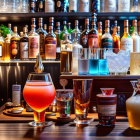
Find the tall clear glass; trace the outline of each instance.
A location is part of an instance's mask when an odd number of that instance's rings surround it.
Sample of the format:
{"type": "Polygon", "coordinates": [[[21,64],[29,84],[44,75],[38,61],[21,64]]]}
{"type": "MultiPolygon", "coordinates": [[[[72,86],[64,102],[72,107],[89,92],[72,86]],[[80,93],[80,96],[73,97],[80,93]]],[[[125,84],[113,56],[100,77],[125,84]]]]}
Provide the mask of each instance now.
{"type": "Polygon", "coordinates": [[[48,106],[52,103],[55,98],[56,93],[55,88],[52,81],[51,77],[49,73],[43,73],[39,74],[35,73],[30,73],[26,82],[25,86],[23,90],[23,95],[25,100],[28,104],[34,111],[34,121],[29,123],[29,125],[38,127],[43,126],[48,126],[52,124],[53,123],[47,122],[45,124],[45,111],[48,106]]]}

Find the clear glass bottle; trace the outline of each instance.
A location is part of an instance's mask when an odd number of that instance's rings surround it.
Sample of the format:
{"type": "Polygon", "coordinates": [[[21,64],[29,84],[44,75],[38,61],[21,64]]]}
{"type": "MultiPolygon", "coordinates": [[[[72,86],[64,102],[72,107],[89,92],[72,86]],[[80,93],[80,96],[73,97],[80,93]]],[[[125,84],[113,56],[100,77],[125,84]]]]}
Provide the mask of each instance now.
{"type": "Polygon", "coordinates": [[[137,32],[137,20],[133,20],[133,25],[134,29],[132,34],[133,44],[133,52],[140,52],[140,38],[137,32]]]}
{"type": "Polygon", "coordinates": [[[71,74],[72,72],[72,42],[68,39],[69,35],[67,31],[67,22],[65,21],[63,21],[64,28],[63,33],[63,40],[61,42],[61,49],[60,62],[61,60],[60,70],[61,74],[71,74]]]}
{"type": "Polygon", "coordinates": [[[53,31],[53,26],[49,26],[49,32],[45,39],[45,59],[56,59],[56,36],[53,31]]]}
{"type": "Polygon", "coordinates": [[[92,17],[92,29],[89,31],[88,36],[88,47],[91,48],[98,48],[98,32],[96,27],[96,23],[97,19],[96,16],[97,16],[94,12],[94,15],[92,17]]]}
{"type": "Polygon", "coordinates": [[[7,11],[7,0],[1,0],[0,11],[0,13],[6,13],[7,11]]]}
{"type": "Polygon", "coordinates": [[[101,44],[102,32],[102,22],[98,22],[98,48],[101,48],[101,44]]]}
{"type": "Polygon", "coordinates": [[[85,21],[85,28],[83,32],[81,33],[80,38],[80,44],[81,44],[83,48],[88,48],[88,40],[89,26],[89,18],[86,18],[85,21]]]}
{"type": "Polygon", "coordinates": [[[40,55],[42,59],[44,59],[45,51],[45,38],[47,34],[46,33],[43,28],[43,18],[39,18],[39,27],[36,32],[39,34],[40,42],[40,55]]]}
{"type": "Polygon", "coordinates": [[[9,22],[8,26],[11,36],[13,35],[13,32],[11,28],[11,24],[9,22]]]}
{"type": "Polygon", "coordinates": [[[78,0],[69,0],[69,12],[77,12],[78,4],[78,0]]]}
{"type": "Polygon", "coordinates": [[[118,12],[129,12],[130,10],[130,0],[118,0],[118,12]]]}
{"type": "Polygon", "coordinates": [[[15,26],[14,29],[13,35],[10,42],[10,53],[11,59],[19,59],[20,58],[19,47],[20,43],[19,45],[20,41],[20,37],[17,32],[17,26],[15,26]]]}
{"type": "Polygon", "coordinates": [[[106,20],[105,23],[105,32],[102,36],[101,43],[101,47],[104,48],[113,48],[113,38],[111,34],[110,33],[110,20],[106,20]]]}
{"type": "Polygon", "coordinates": [[[80,43],[80,37],[81,33],[78,26],[79,26],[79,21],[77,20],[75,20],[75,31],[72,33],[73,39],[74,37],[73,41],[74,41],[76,37],[78,40],[79,45],[80,43]]]}
{"type": "Polygon", "coordinates": [[[139,1],[138,3],[139,0],[130,0],[130,7],[131,5],[130,10],[132,12],[138,12],[138,5],[139,1]]]}
{"type": "Polygon", "coordinates": [[[115,50],[113,51],[118,52],[120,48],[120,37],[117,32],[117,20],[114,21],[113,34],[112,33],[113,41],[113,47],[115,50]]]}
{"type": "Polygon", "coordinates": [[[4,46],[3,48],[2,53],[2,60],[5,61],[10,61],[10,46],[11,34],[7,34],[7,38],[6,36],[4,46]]]}
{"type": "Polygon", "coordinates": [[[23,29],[23,35],[20,40],[20,59],[23,60],[27,60],[28,58],[28,49],[29,39],[27,33],[27,29],[25,26],[23,29]]]}
{"type": "Polygon", "coordinates": [[[104,3],[104,12],[116,12],[117,10],[116,4],[116,0],[105,0],[104,3]]]}
{"type": "Polygon", "coordinates": [[[90,5],[89,2],[90,4],[89,0],[79,0],[79,12],[89,12],[90,8],[90,5]]]}
{"type": "Polygon", "coordinates": [[[45,0],[45,12],[55,12],[55,7],[54,0],[45,0]]]}
{"type": "Polygon", "coordinates": [[[129,34],[128,27],[128,23],[129,25],[128,20],[124,20],[124,33],[122,38],[121,39],[120,48],[123,50],[131,50],[129,51],[133,52],[133,40],[129,34]]]}
{"type": "Polygon", "coordinates": [[[60,27],[60,22],[56,22],[56,29],[54,33],[55,33],[57,42],[56,47],[56,51],[59,55],[61,51],[60,48],[61,44],[60,41],[59,36],[61,32],[60,27]]]}
{"type": "Polygon", "coordinates": [[[39,54],[40,50],[39,51],[40,47],[40,43],[39,34],[36,33],[36,28],[35,30],[36,25],[34,24],[32,24],[31,27],[31,31],[30,31],[28,36],[29,38],[29,53],[28,51],[29,55],[29,59],[36,59],[36,56],[39,54]]]}
{"type": "Polygon", "coordinates": [[[29,1],[27,0],[21,0],[22,4],[21,5],[21,12],[24,13],[28,13],[29,11],[29,1]]]}

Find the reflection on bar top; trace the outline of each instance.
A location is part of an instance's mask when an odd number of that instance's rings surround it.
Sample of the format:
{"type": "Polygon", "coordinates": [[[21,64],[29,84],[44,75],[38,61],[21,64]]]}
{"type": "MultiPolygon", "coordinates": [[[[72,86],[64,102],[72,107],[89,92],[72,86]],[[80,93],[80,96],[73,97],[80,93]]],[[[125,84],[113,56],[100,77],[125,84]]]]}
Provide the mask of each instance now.
{"type": "MultiPolygon", "coordinates": [[[[22,60],[24,61],[20,60],[12,60],[8,61],[0,61],[0,63],[36,63],[36,60],[22,60]]],[[[60,63],[60,60],[43,60],[42,63],[60,63]]]]}

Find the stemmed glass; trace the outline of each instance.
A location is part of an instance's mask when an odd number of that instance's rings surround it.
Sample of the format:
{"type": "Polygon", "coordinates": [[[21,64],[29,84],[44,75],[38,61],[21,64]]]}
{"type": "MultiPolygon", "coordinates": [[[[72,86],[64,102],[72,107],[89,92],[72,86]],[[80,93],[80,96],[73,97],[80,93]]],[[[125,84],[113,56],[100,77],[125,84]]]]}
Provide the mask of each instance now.
{"type": "Polygon", "coordinates": [[[138,81],[136,80],[134,81],[130,81],[132,86],[134,90],[132,96],[135,96],[137,91],[138,91],[138,86],[137,88],[138,81]]]}
{"type": "Polygon", "coordinates": [[[29,123],[29,125],[34,126],[48,126],[52,124],[49,122],[45,122],[45,111],[48,106],[52,103],[55,97],[56,93],[55,88],[52,81],[51,77],[49,73],[39,73],[41,74],[35,73],[30,73],[27,80],[23,91],[23,95],[25,100],[28,104],[34,111],[34,121],[29,123]]]}

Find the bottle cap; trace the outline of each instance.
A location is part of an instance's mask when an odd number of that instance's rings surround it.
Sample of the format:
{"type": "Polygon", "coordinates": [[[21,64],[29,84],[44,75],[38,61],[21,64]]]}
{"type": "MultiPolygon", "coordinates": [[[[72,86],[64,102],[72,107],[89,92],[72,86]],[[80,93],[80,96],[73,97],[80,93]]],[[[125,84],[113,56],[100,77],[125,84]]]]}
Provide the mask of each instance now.
{"type": "Polygon", "coordinates": [[[102,21],[98,22],[98,28],[102,28],[102,22],[100,22],[102,21]]]}
{"type": "Polygon", "coordinates": [[[124,27],[128,27],[128,20],[124,20],[124,27]]]}
{"type": "Polygon", "coordinates": [[[17,32],[17,26],[14,26],[14,32],[17,32]]]}
{"type": "Polygon", "coordinates": [[[26,33],[27,31],[27,27],[23,27],[23,33],[26,33]]]}
{"type": "Polygon", "coordinates": [[[89,18],[86,18],[85,20],[85,24],[88,25],[89,25],[89,18]]]}
{"type": "Polygon", "coordinates": [[[60,22],[56,22],[56,26],[60,26],[60,22]]]}
{"type": "Polygon", "coordinates": [[[44,24],[44,30],[47,30],[47,24],[44,24]]]}
{"type": "Polygon", "coordinates": [[[8,27],[9,28],[11,28],[11,24],[9,22],[8,27]]]}
{"type": "Polygon", "coordinates": [[[67,25],[67,21],[63,21],[63,25],[67,25]]]}

